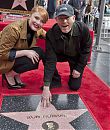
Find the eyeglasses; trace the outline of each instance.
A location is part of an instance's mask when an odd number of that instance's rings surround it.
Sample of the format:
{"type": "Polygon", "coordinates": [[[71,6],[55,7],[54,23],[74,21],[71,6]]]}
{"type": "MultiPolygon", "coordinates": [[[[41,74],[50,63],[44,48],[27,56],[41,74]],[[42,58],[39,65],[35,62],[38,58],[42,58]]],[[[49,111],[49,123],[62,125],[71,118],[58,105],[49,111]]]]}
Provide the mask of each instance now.
{"type": "Polygon", "coordinates": [[[71,18],[67,16],[61,17],[63,16],[59,16],[58,19],[58,20],[62,22],[62,21],[67,20],[67,21],[71,18]]]}

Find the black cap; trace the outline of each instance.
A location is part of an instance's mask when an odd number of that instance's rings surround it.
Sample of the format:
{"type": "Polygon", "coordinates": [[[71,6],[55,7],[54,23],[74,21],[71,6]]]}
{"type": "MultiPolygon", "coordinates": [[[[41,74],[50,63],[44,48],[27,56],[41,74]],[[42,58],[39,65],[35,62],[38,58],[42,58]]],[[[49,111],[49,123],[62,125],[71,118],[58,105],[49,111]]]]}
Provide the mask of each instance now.
{"type": "Polygon", "coordinates": [[[63,5],[59,5],[56,9],[55,13],[55,17],[57,17],[61,15],[65,15],[70,17],[74,15],[74,11],[72,7],[73,6],[71,6],[68,4],[61,4],[63,5]]]}

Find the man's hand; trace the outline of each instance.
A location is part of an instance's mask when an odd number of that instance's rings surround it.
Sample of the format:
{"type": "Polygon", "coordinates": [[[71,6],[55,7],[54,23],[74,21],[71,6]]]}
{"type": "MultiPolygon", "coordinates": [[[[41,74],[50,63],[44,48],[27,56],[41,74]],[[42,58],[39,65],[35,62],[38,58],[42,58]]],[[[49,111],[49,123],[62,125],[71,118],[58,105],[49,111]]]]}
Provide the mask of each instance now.
{"type": "Polygon", "coordinates": [[[76,71],[78,70],[73,70],[72,74],[73,78],[79,78],[80,76],[80,72],[76,71]]]}
{"type": "Polygon", "coordinates": [[[52,97],[51,93],[49,89],[49,86],[44,86],[43,89],[42,97],[41,98],[41,102],[43,107],[49,107],[51,100],[52,102],[52,97]]]}

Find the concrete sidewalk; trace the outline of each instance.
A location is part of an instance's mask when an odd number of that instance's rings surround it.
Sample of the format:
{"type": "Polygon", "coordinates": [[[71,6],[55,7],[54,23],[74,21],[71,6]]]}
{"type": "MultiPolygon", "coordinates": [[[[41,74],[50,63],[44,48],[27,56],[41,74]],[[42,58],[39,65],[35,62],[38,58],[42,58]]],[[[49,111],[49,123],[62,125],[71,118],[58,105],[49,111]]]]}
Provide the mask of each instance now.
{"type": "Polygon", "coordinates": [[[96,37],[97,35],[94,36],[93,45],[93,51],[98,51],[104,53],[102,52],[106,52],[110,53],[110,39],[105,39],[103,38],[102,40],[102,37],[99,41],[99,43],[100,44],[96,45],[96,37]],[[98,49],[97,47],[98,45],[98,49]]]}

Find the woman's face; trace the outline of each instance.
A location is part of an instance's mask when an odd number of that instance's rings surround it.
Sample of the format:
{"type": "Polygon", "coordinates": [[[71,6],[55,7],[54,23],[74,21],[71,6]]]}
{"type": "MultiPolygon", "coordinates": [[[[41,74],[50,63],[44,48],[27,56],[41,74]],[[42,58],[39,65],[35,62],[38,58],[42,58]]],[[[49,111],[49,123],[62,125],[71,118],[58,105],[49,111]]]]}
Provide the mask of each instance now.
{"type": "Polygon", "coordinates": [[[34,12],[30,17],[29,21],[29,25],[30,27],[33,31],[37,31],[42,28],[42,27],[44,23],[43,24],[43,19],[39,13],[38,12],[34,12]]]}

